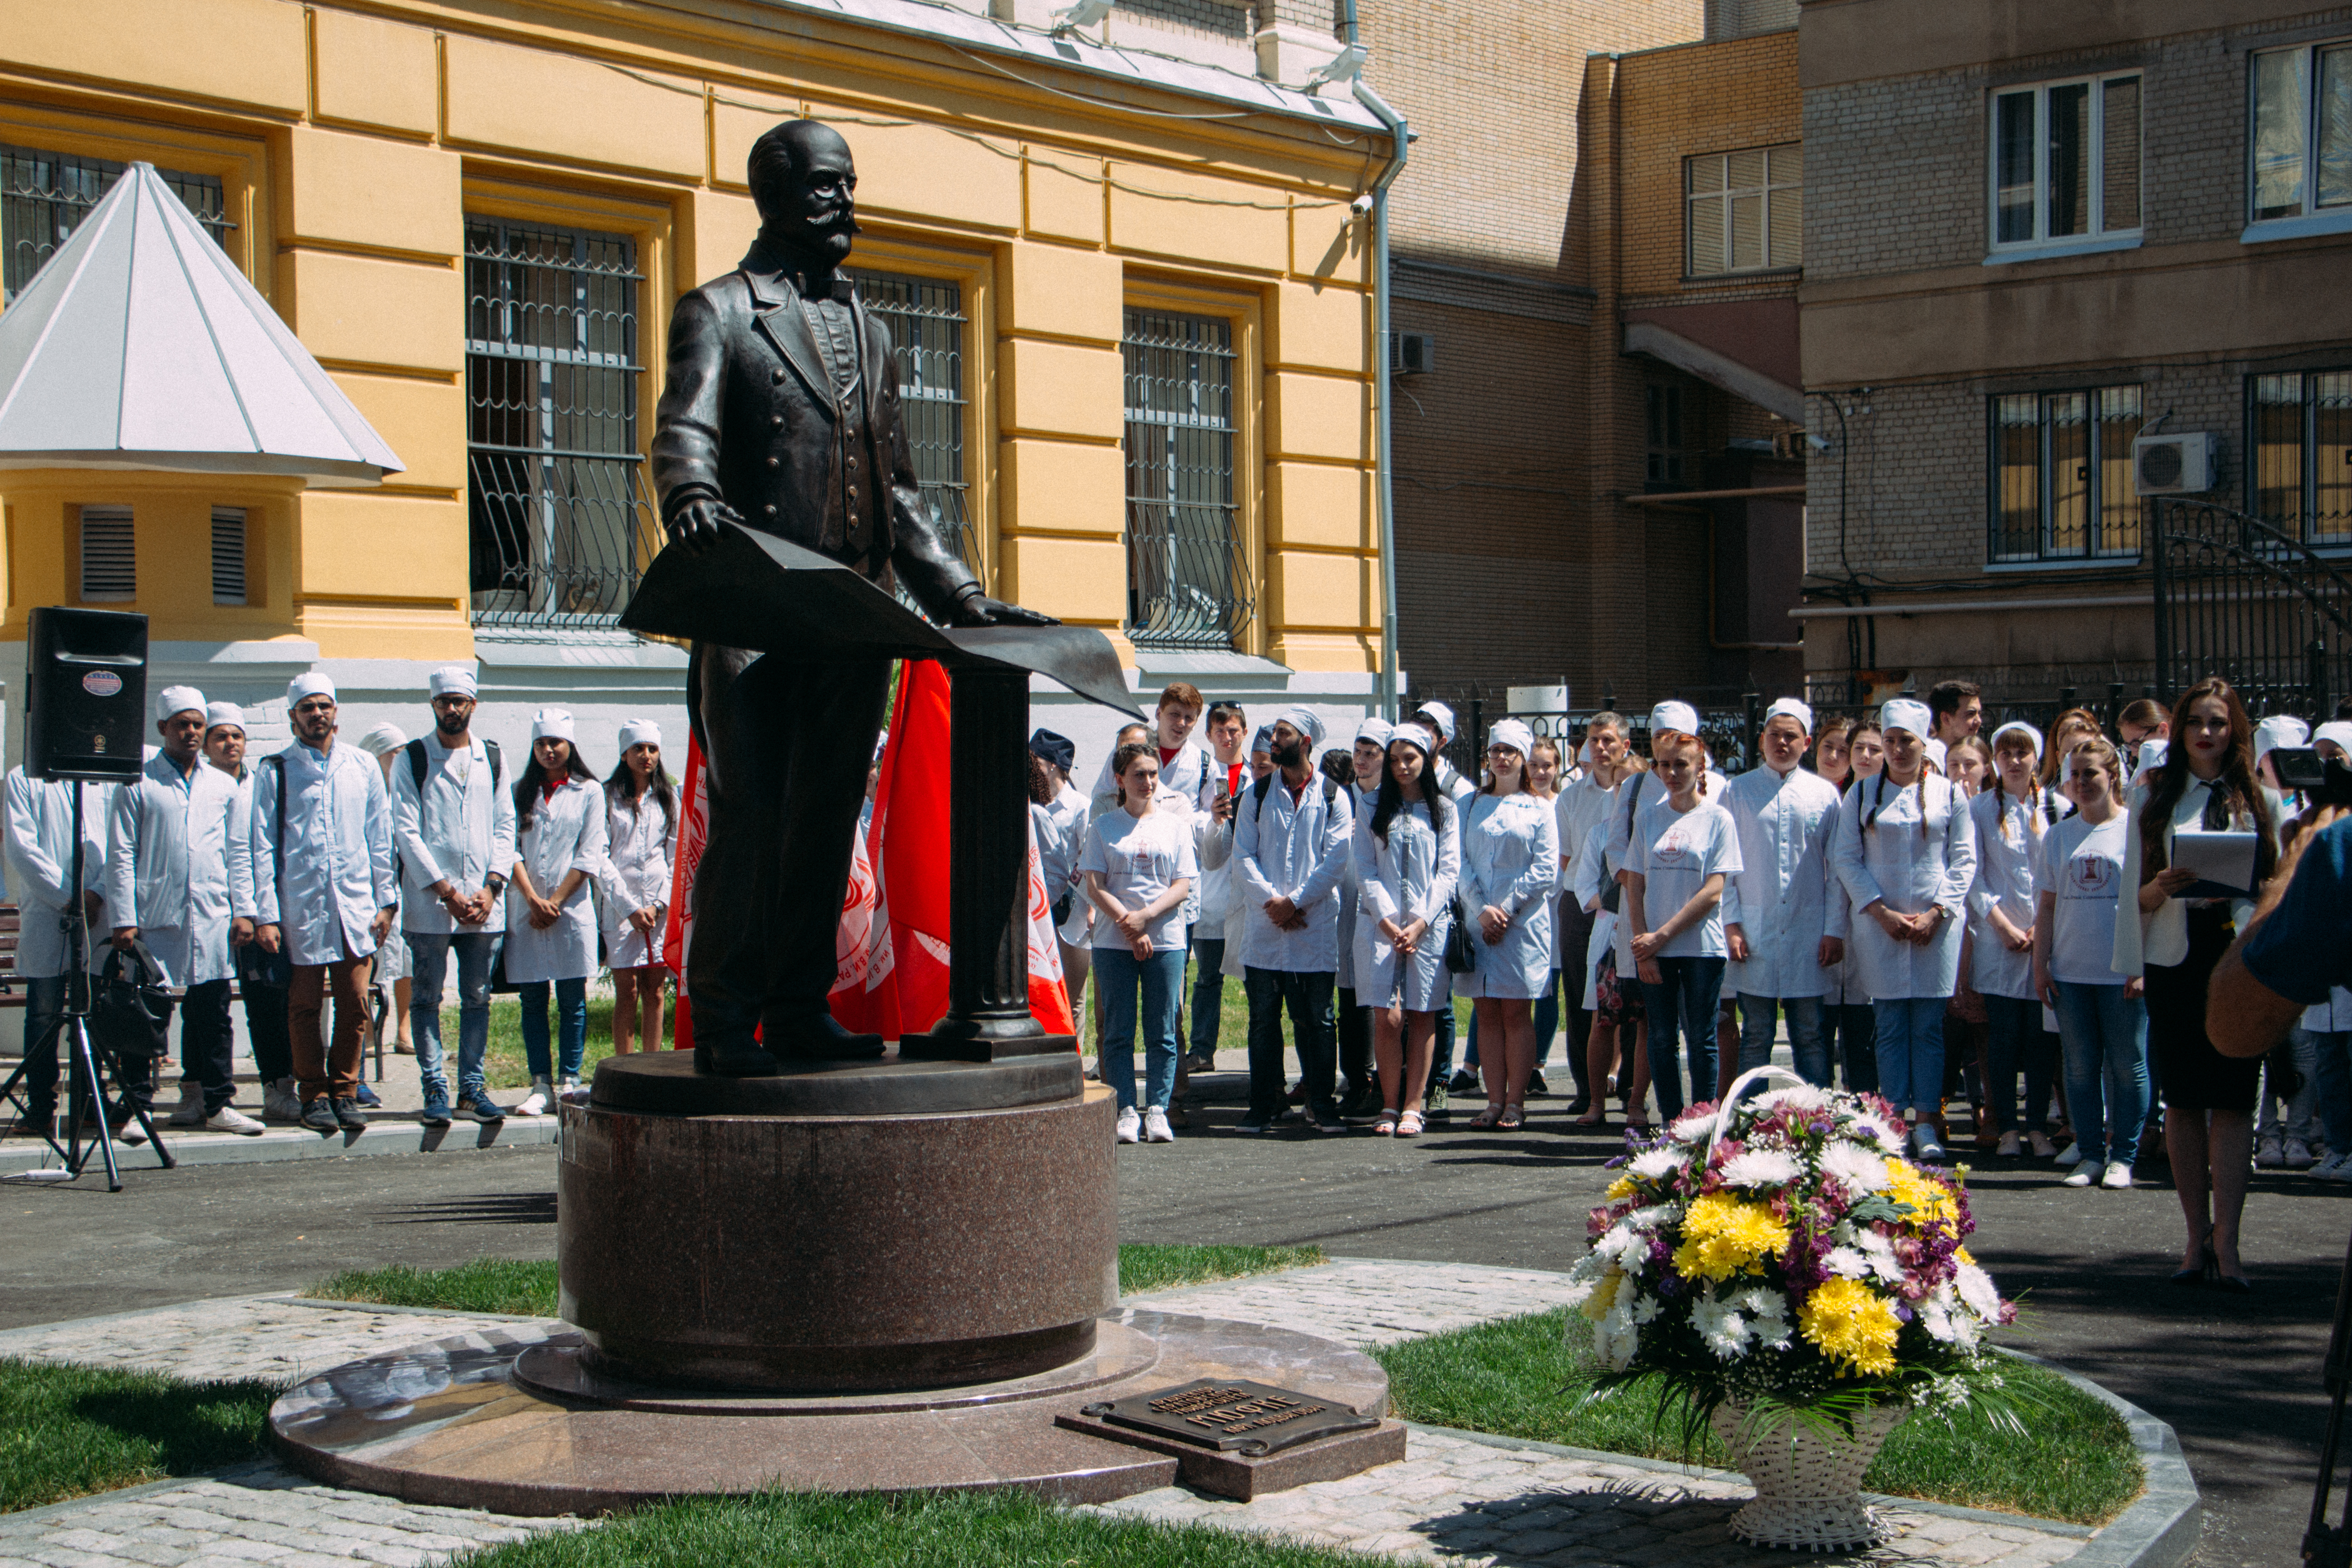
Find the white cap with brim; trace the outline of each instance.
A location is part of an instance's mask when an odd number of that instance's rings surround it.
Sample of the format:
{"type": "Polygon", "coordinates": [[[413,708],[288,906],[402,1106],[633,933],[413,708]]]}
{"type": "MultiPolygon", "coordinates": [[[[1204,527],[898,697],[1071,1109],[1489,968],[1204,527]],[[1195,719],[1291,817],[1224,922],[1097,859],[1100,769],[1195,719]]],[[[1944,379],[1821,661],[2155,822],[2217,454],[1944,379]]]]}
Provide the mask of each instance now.
{"type": "Polygon", "coordinates": [[[1932,735],[1933,724],[1929,710],[1925,703],[1913,699],[1896,699],[1885,702],[1880,710],[1879,725],[1882,731],[1902,730],[1926,740],[1932,735]]]}
{"type": "Polygon", "coordinates": [[[1668,700],[1655,705],[1651,711],[1649,728],[1654,742],[1656,736],[1665,731],[1696,735],[1699,733],[1699,717],[1692,704],[1677,700],[1668,700]]]}
{"type": "Polygon", "coordinates": [[[574,740],[574,721],[571,711],[556,709],[544,709],[534,713],[532,723],[532,737],[534,741],[550,738],[571,742],[574,740]]]}
{"type": "Polygon", "coordinates": [[[155,717],[158,721],[166,721],[182,712],[193,710],[201,714],[207,709],[206,700],[199,689],[189,686],[173,686],[163,689],[154,700],[155,717]]]}

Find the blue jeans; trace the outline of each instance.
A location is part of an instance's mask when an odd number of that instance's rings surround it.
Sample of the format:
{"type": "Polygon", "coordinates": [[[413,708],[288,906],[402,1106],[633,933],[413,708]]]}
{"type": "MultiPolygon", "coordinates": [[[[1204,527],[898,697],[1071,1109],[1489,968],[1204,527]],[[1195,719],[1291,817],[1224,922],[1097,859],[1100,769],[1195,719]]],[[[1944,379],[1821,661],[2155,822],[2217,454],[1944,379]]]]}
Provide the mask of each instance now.
{"type": "Polygon", "coordinates": [[[1336,973],[1277,971],[1246,967],[1244,983],[1249,1006],[1250,1099],[1245,1125],[1270,1124],[1280,1117],[1287,1100],[1283,1060],[1282,1016],[1287,1010],[1302,1074],[1308,1116],[1336,1121],[1333,998],[1336,973]]]}
{"type": "Polygon", "coordinates": [[[1648,1023],[1648,1047],[1652,1080],[1662,1119],[1670,1123],[1687,1105],[1715,1099],[1717,1074],[1716,1028],[1721,988],[1727,964],[1725,957],[1685,957],[1656,959],[1664,983],[1641,983],[1648,1023]],[[1685,1100],[1682,1069],[1686,1047],[1691,1096],[1685,1100]]]}
{"type": "Polygon", "coordinates": [[[1830,1051],[1822,1035],[1822,1005],[1818,995],[1779,999],[1739,994],[1738,997],[1740,1019],[1739,1072],[1770,1063],[1778,1012],[1785,1010],[1792,1045],[1792,1058],[1796,1072],[1807,1082],[1820,1088],[1831,1088],[1830,1051]]]}
{"type": "Polygon", "coordinates": [[[1146,1047],[1146,1105],[1165,1110],[1172,1099],[1177,1061],[1179,1012],[1185,959],[1182,949],[1154,951],[1148,959],[1139,959],[1129,949],[1097,947],[1091,955],[1100,1018],[1098,1068],[1103,1082],[1113,1089],[1121,1110],[1137,1108],[1133,1050],[1139,1020],[1138,994],[1146,1047]]]}
{"type": "Polygon", "coordinates": [[[1457,1025],[1452,996],[1448,994],[1441,999],[1435,1012],[1435,1029],[1433,1041],[1430,1088],[1443,1087],[1449,1081],[1454,1068],[1457,1025]]]}
{"type": "Polygon", "coordinates": [[[1940,1111],[1945,1057],[1943,1025],[1948,996],[1875,999],[1875,1058],[1883,1096],[1898,1110],[1912,1109],[1926,1117],[1940,1111]]]}
{"type": "Polygon", "coordinates": [[[2103,1163],[2132,1164],[2149,1110],[2147,1016],[2144,999],[2125,996],[2125,985],[2057,983],[2057,1014],[2063,1053],[2067,1106],[2077,1145],[2087,1169],[2103,1163]]]}
{"type": "Polygon", "coordinates": [[[586,976],[522,984],[518,990],[521,1009],[521,1027],[529,1069],[533,1079],[577,1079],[583,1068],[586,1029],[586,976]],[[546,1013],[551,984],[555,996],[561,1070],[551,1072],[549,1026],[546,1013]]]}
{"type": "Polygon", "coordinates": [[[1223,981],[1222,967],[1226,944],[1224,939],[1196,934],[1206,926],[1196,926],[1192,946],[1197,966],[1192,988],[1192,1016],[1189,1047],[1193,1054],[1213,1058],[1220,1031],[1223,981]]]}
{"type": "Polygon", "coordinates": [[[2056,1062],[2055,1043],[2042,1026],[2040,1000],[1985,994],[1982,999],[1988,1012],[1988,1049],[1989,1093],[1996,1131],[2005,1133],[2024,1131],[2046,1133],[2052,1086],[2056,1062]],[[2021,1066],[2025,1075],[2027,1100],[2021,1129],[2016,1098],[2017,1078],[2021,1066]]]}
{"type": "MultiPolygon", "coordinates": [[[[489,1020],[489,980],[501,934],[487,931],[453,933],[404,932],[410,956],[411,1027],[425,1098],[449,1098],[440,1024],[441,1006],[448,957],[454,949],[457,957],[459,1006],[458,1089],[460,1099],[485,1092],[484,1065],[489,1020]]],[[[540,1023],[543,1061],[544,1018],[540,1023]]],[[[526,1010],[526,1031],[532,1013],[526,1010]]]]}
{"type": "Polygon", "coordinates": [[[2306,1031],[2314,1047],[2313,1073],[2318,1118],[2331,1155],[2352,1150],[2352,1032],[2306,1031]]]}

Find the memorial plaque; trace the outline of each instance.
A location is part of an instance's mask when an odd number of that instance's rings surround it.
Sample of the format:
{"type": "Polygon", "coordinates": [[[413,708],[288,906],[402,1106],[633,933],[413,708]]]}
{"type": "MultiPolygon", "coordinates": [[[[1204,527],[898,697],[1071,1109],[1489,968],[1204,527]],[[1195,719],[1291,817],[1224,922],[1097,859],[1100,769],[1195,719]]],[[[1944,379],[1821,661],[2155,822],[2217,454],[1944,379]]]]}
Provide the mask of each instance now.
{"type": "Polygon", "coordinates": [[[1087,1405],[1082,1413],[1103,1422],[1252,1458],[1328,1436],[1379,1427],[1381,1416],[1360,1415],[1355,1408],[1338,1401],[1240,1379],[1211,1379],[1111,1402],[1087,1405]]]}

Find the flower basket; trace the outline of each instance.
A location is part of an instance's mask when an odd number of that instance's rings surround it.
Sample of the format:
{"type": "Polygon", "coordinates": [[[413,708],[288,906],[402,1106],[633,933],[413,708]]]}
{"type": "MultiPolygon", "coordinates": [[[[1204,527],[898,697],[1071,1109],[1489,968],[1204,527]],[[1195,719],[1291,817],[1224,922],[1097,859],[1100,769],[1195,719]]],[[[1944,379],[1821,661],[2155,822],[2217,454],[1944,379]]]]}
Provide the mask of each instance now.
{"type": "Polygon", "coordinates": [[[1733,1464],[1756,1487],[1757,1498],[1734,1515],[1728,1525],[1732,1535],[1753,1545],[1818,1551],[1853,1549],[1878,1544],[1890,1534],[1861,1496],[1860,1480],[1886,1438],[1909,1413],[1904,1406],[1874,1405],[1847,1427],[1822,1427],[1796,1419],[1770,1426],[1752,1421],[1746,1407],[1726,1403],[1717,1407],[1711,1421],[1733,1464]]]}

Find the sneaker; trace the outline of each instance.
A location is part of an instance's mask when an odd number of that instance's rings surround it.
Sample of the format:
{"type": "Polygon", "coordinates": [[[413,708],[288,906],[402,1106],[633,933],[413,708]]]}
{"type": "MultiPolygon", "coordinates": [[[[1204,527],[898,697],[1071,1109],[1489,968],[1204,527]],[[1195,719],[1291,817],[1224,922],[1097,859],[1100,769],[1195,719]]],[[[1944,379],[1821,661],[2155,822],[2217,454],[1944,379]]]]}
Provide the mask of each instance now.
{"type": "Polygon", "coordinates": [[[1303,1078],[1289,1087],[1285,1098],[1287,1104],[1294,1106],[1303,1105],[1307,1094],[1303,1078]]]}
{"type": "Polygon", "coordinates": [[[1120,1109],[1118,1114],[1116,1131],[1116,1142],[1120,1144],[1135,1144],[1140,1142],[1140,1116],[1133,1106],[1120,1109]]]}
{"type": "Polygon", "coordinates": [[[2120,1162],[2107,1163],[2101,1184],[2105,1188],[2112,1190],[2125,1190],[2134,1185],[2131,1166],[2120,1162]]]}
{"type": "Polygon", "coordinates": [[[2290,1137],[2284,1142],[2283,1164],[2284,1168],[2293,1171],[2305,1171],[2313,1167],[2316,1162],[2311,1151],[2302,1140],[2290,1137]]]}
{"type": "Polygon", "coordinates": [[[2073,1166],[2081,1163],[2084,1157],[2078,1142],[2070,1142],[2063,1151],[2058,1153],[2055,1159],[2055,1163],[2060,1166],[2073,1166]]]}
{"type": "Polygon", "coordinates": [[[1163,1108],[1154,1107],[1146,1111],[1143,1127],[1145,1141],[1155,1143],[1166,1143],[1175,1142],[1175,1133],[1171,1131],[1167,1112],[1163,1108]]]}
{"type": "Polygon", "coordinates": [[[401,1056],[413,1056],[416,1053],[413,1042],[409,1040],[396,1040],[393,1047],[394,1054],[401,1056]]]}
{"type": "Polygon", "coordinates": [[[2076,1168],[2063,1179],[2063,1184],[2077,1188],[2086,1188],[2092,1184],[2094,1179],[2093,1173],[2087,1165],[2078,1163],[2076,1168]]]}
{"type": "Polygon", "coordinates": [[[2022,1145],[2019,1133],[2013,1130],[2000,1134],[1996,1152],[2001,1158],[2015,1158],[2021,1156],[2022,1145]]]}
{"type": "Polygon", "coordinates": [[[1528,1098],[1545,1096],[1549,1093],[1548,1086],[1540,1068],[1531,1069],[1528,1082],[1526,1092],[1528,1098]]]}
{"type": "Polygon", "coordinates": [[[2315,1179],[2331,1183],[2352,1184],[2352,1152],[2332,1155],[2314,1167],[2309,1173],[2315,1179]]]}
{"type": "Polygon", "coordinates": [[[110,1125],[112,1137],[128,1146],[137,1147],[147,1142],[147,1133],[139,1122],[135,1115],[126,1110],[111,1118],[110,1125]]]}
{"type": "Polygon", "coordinates": [[[2269,1169],[2279,1168],[2283,1163],[2282,1136],[2274,1130],[2263,1132],[2259,1139],[2254,1163],[2257,1168],[2269,1169]]]}
{"type": "Polygon", "coordinates": [[[203,1121],[202,1125],[208,1131],[235,1133],[247,1136],[257,1136],[266,1131],[264,1123],[239,1111],[232,1105],[225,1105],[203,1121]]]}
{"type": "Polygon", "coordinates": [[[2046,1159],[2053,1158],[2057,1152],[2056,1147],[2043,1132],[2032,1131],[2028,1134],[2028,1146],[2033,1157],[2046,1159]]]}
{"type": "Polygon", "coordinates": [[[1318,1133],[1345,1133],[1348,1130],[1348,1124],[1341,1119],[1328,1112],[1309,1111],[1304,1119],[1307,1131],[1318,1133]]]}
{"type": "Polygon", "coordinates": [[[545,1114],[552,1094],[551,1087],[546,1079],[533,1079],[529,1094],[514,1108],[513,1114],[535,1117],[545,1114]]]}
{"type": "Polygon", "coordinates": [[[1431,1085],[1426,1093],[1423,1109],[1425,1121],[1448,1121],[1450,1117],[1448,1088],[1443,1083],[1431,1085]]]}
{"type": "Polygon", "coordinates": [[[1465,1094],[1480,1091],[1481,1086],[1479,1078],[1465,1067],[1456,1070],[1445,1086],[1451,1093],[1465,1094]]]}
{"type": "Polygon", "coordinates": [[[372,1110],[383,1108],[380,1096],[363,1080],[358,1084],[354,1099],[356,1104],[359,1108],[372,1110]]]}
{"type": "Polygon", "coordinates": [[[300,1125],[316,1131],[331,1134],[341,1130],[341,1123],[332,1106],[325,1097],[311,1100],[306,1105],[299,1119],[300,1125]]]}
{"type": "Polygon", "coordinates": [[[263,1089],[263,1120],[268,1122],[300,1123],[304,1109],[293,1078],[283,1078],[265,1083],[263,1089]]]}
{"type": "Polygon", "coordinates": [[[1940,1161],[1946,1157],[1946,1151],[1937,1140],[1936,1131],[1932,1123],[1923,1121],[1912,1128],[1912,1142],[1916,1157],[1924,1161],[1940,1161]]]}
{"type": "Polygon", "coordinates": [[[1238,1125],[1238,1131],[1250,1134],[1271,1134],[1276,1131],[1279,1125],[1277,1121],[1253,1118],[1244,1118],[1238,1125]]]}
{"type": "Polygon", "coordinates": [[[55,1126],[56,1113],[53,1106],[46,1110],[37,1110],[15,1120],[7,1129],[6,1137],[40,1139],[46,1137],[55,1126]]]}
{"type": "Polygon", "coordinates": [[[368,1121],[361,1112],[361,1108],[353,1097],[342,1097],[331,1100],[331,1112],[341,1129],[349,1131],[362,1131],[369,1126],[368,1121]]]}
{"type": "Polygon", "coordinates": [[[484,1092],[478,1090],[462,1098],[461,1105],[464,1114],[478,1123],[491,1124],[502,1122],[507,1113],[484,1092]]]}
{"type": "Polygon", "coordinates": [[[1216,1071],[1213,1054],[1195,1051],[1187,1055],[1184,1060],[1186,1070],[1192,1074],[1205,1074],[1216,1071]]]}
{"type": "Polygon", "coordinates": [[[420,1115],[420,1124],[429,1128],[447,1127],[452,1121],[451,1108],[444,1093],[438,1090],[427,1093],[420,1115]]]}

